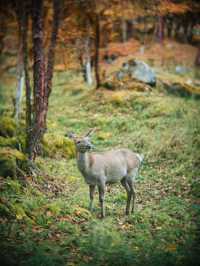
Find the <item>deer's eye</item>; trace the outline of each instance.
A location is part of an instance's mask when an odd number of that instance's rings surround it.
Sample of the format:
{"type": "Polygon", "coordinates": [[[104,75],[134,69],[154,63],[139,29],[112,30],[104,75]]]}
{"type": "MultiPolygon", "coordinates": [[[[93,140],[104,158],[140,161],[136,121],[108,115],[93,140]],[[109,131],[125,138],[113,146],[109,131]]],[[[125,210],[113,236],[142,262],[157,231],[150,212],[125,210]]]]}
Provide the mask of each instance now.
{"type": "Polygon", "coordinates": [[[75,142],[78,144],[79,144],[82,142],[80,141],[75,142]]]}

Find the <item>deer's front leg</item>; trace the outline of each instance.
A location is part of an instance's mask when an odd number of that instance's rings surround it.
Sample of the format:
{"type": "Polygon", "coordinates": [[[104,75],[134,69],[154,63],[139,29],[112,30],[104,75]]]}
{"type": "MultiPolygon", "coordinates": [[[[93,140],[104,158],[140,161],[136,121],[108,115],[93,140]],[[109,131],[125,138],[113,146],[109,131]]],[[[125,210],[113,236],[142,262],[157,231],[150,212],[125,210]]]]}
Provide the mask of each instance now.
{"type": "Polygon", "coordinates": [[[89,210],[92,211],[93,207],[93,202],[95,189],[95,185],[89,185],[89,193],[90,197],[89,210]]]}
{"type": "Polygon", "coordinates": [[[105,208],[104,204],[105,188],[105,183],[100,183],[102,184],[98,185],[99,195],[99,199],[101,210],[101,218],[104,218],[105,216],[105,208]]]}

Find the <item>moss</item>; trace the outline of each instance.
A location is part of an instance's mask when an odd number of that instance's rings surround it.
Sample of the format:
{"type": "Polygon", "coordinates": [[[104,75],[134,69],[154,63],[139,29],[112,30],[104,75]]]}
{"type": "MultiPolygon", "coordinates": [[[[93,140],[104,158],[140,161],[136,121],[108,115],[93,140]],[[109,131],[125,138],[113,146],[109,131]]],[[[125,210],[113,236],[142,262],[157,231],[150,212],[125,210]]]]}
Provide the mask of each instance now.
{"type": "Polygon", "coordinates": [[[112,134],[109,132],[104,132],[102,131],[97,134],[97,138],[100,140],[106,140],[110,138],[111,138],[112,134]]]}
{"type": "Polygon", "coordinates": [[[127,92],[125,91],[119,91],[115,92],[111,95],[110,102],[117,105],[121,105],[126,103],[127,101],[127,92]]]}
{"type": "Polygon", "coordinates": [[[44,138],[43,139],[43,145],[44,151],[46,155],[52,157],[56,155],[57,154],[61,155],[63,157],[69,158],[73,158],[75,155],[75,150],[74,143],[69,139],[63,136],[55,134],[45,134],[44,138]]]}
{"type": "Polygon", "coordinates": [[[0,213],[1,217],[10,217],[11,216],[9,208],[4,204],[0,203],[0,213]]]}
{"type": "Polygon", "coordinates": [[[0,147],[6,147],[6,146],[8,147],[17,148],[19,144],[18,145],[18,141],[16,137],[11,137],[7,138],[9,137],[4,137],[0,136],[0,147]]]}
{"type": "Polygon", "coordinates": [[[5,157],[0,154],[0,176],[7,177],[7,176],[14,177],[16,176],[16,167],[17,169],[16,159],[14,158],[9,158],[5,156],[5,157]]]}
{"type": "Polygon", "coordinates": [[[12,177],[16,177],[17,167],[18,166],[20,166],[26,162],[27,160],[25,155],[19,151],[15,149],[7,148],[9,147],[5,147],[0,150],[0,176],[6,177],[8,176],[12,177]]]}
{"type": "Polygon", "coordinates": [[[23,218],[27,218],[27,216],[25,212],[25,211],[21,205],[22,204],[13,203],[15,204],[10,204],[10,208],[12,213],[14,214],[16,219],[18,220],[22,220],[23,218]]]}
{"type": "Polygon", "coordinates": [[[4,117],[1,118],[0,123],[0,136],[6,137],[10,136],[8,137],[13,137],[15,133],[16,127],[16,125],[13,119],[9,117],[4,116],[4,117]]]}

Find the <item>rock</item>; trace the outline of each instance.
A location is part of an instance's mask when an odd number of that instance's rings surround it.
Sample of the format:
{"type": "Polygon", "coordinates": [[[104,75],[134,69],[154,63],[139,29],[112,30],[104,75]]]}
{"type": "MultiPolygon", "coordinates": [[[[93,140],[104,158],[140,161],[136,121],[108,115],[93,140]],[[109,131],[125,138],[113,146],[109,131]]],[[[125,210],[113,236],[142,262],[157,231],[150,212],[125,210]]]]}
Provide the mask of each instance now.
{"type": "Polygon", "coordinates": [[[131,77],[135,79],[150,85],[153,86],[157,85],[156,84],[156,76],[154,70],[147,64],[141,61],[137,60],[129,60],[128,62],[123,64],[123,67],[124,71],[128,72],[131,77]]]}
{"type": "Polygon", "coordinates": [[[178,66],[175,67],[175,70],[176,74],[183,75],[185,75],[189,70],[189,69],[183,66],[178,65],[178,66]]]}
{"type": "Polygon", "coordinates": [[[192,84],[188,84],[187,82],[174,82],[170,83],[168,82],[164,82],[162,81],[163,84],[165,89],[169,92],[167,93],[173,94],[177,96],[185,97],[192,96],[199,99],[200,97],[200,87],[197,87],[192,84]]]}
{"type": "Polygon", "coordinates": [[[116,77],[119,81],[123,80],[124,76],[125,78],[125,73],[123,71],[119,71],[116,73],[116,77]]]}

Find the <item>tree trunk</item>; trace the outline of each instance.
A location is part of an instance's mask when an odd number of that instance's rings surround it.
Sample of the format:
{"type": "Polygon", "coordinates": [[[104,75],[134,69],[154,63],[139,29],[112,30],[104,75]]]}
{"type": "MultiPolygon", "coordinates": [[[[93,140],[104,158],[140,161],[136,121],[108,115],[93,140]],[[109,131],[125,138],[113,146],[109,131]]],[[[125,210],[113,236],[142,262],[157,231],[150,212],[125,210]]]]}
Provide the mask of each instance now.
{"type": "Polygon", "coordinates": [[[100,86],[100,74],[99,57],[100,41],[100,17],[97,13],[96,15],[95,28],[95,70],[96,84],[96,88],[97,90],[100,86]]]}
{"type": "Polygon", "coordinates": [[[200,67],[200,47],[199,45],[198,50],[195,61],[195,66],[200,67]]]}
{"type": "Polygon", "coordinates": [[[17,62],[17,84],[15,102],[15,110],[14,114],[17,125],[18,124],[20,116],[21,110],[21,105],[23,93],[24,77],[23,57],[22,44],[22,18],[18,16],[19,32],[19,48],[17,62]]]}
{"type": "Polygon", "coordinates": [[[179,37],[181,27],[182,23],[181,19],[179,18],[181,17],[176,17],[175,20],[175,24],[174,35],[175,39],[178,39],[179,37]]]}
{"type": "Polygon", "coordinates": [[[23,62],[24,67],[25,85],[26,105],[26,151],[28,154],[29,159],[31,159],[32,155],[31,145],[32,127],[32,116],[31,93],[30,79],[29,75],[28,66],[28,47],[27,43],[28,33],[28,12],[27,3],[26,5],[23,1],[22,11],[23,10],[21,25],[22,25],[22,42],[23,62]]]}
{"type": "Polygon", "coordinates": [[[16,92],[15,107],[15,119],[17,124],[18,124],[20,117],[21,111],[21,107],[23,92],[24,78],[23,69],[21,69],[18,71],[17,88],[16,92]]]}
{"type": "Polygon", "coordinates": [[[92,79],[92,74],[91,61],[89,60],[87,61],[86,62],[86,81],[89,86],[91,86],[93,82],[92,79]]]}
{"type": "Polygon", "coordinates": [[[60,0],[53,0],[53,7],[54,11],[50,45],[49,45],[47,61],[47,66],[45,69],[45,59],[43,43],[44,32],[43,15],[44,8],[43,4],[43,0],[39,1],[32,1],[31,9],[28,2],[23,1],[22,3],[18,2],[18,10],[22,10],[21,16],[17,16],[22,29],[22,41],[23,61],[25,78],[26,88],[26,150],[30,160],[34,160],[38,152],[43,135],[46,129],[46,122],[48,107],[48,101],[52,87],[53,69],[54,63],[55,47],[59,25],[60,7],[60,0]],[[28,68],[28,46],[27,42],[28,36],[28,10],[32,10],[32,28],[33,50],[33,107],[32,105],[30,80],[28,68]]]}
{"type": "Polygon", "coordinates": [[[167,16],[166,19],[167,34],[167,37],[170,38],[172,37],[173,23],[173,17],[171,16],[167,16]]]}
{"type": "Polygon", "coordinates": [[[32,1],[32,27],[33,49],[33,58],[34,62],[33,67],[33,85],[34,107],[33,129],[31,143],[32,159],[34,159],[38,151],[39,145],[41,141],[45,128],[45,120],[44,122],[45,114],[44,104],[45,92],[45,70],[44,53],[43,42],[44,34],[43,29],[44,31],[43,18],[43,0],[38,1],[32,1]]]}
{"type": "Polygon", "coordinates": [[[157,34],[157,38],[160,44],[161,42],[162,44],[164,37],[164,20],[163,16],[159,16],[158,19],[157,34]]]}
{"type": "Polygon", "coordinates": [[[55,57],[55,50],[58,32],[59,27],[60,23],[61,7],[60,5],[61,1],[59,0],[53,0],[53,11],[54,9],[52,27],[51,38],[48,51],[47,60],[46,80],[45,85],[44,105],[44,129],[46,130],[47,125],[46,124],[48,108],[49,101],[49,97],[51,93],[52,89],[52,85],[53,73],[55,57]]]}
{"type": "Polygon", "coordinates": [[[91,63],[90,46],[90,39],[88,36],[85,40],[85,60],[84,64],[85,76],[85,80],[89,86],[91,86],[93,81],[92,80],[92,70],[91,63]]]}
{"type": "Polygon", "coordinates": [[[0,19],[0,54],[1,54],[4,48],[4,38],[6,34],[7,28],[7,26],[5,22],[6,21],[5,19],[5,15],[1,14],[0,19]]]}
{"type": "Polygon", "coordinates": [[[126,42],[127,40],[127,21],[126,20],[122,18],[121,22],[121,26],[122,38],[122,42],[126,42]]]}

